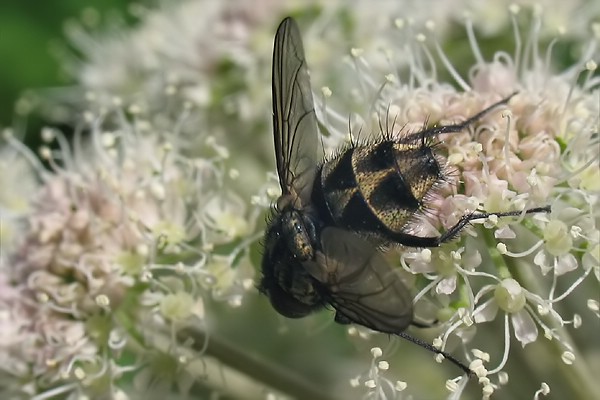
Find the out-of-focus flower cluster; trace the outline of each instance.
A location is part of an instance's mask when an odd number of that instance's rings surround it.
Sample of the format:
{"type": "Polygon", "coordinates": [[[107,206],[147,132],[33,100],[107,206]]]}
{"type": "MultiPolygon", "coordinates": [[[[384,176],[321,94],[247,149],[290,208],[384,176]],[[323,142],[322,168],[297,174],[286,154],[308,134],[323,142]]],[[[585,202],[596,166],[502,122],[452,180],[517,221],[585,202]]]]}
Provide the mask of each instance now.
{"type": "MultiPolygon", "coordinates": [[[[92,99],[70,146],[59,130],[45,129],[42,133],[45,143],[38,152],[50,168],[36,170],[40,184],[20,222],[15,247],[3,258],[0,331],[3,337],[0,350],[5,361],[1,365],[4,396],[34,395],[48,389],[47,395],[70,391],[97,395],[109,393],[113,382],[135,366],[123,356],[135,346],[141,346],[147,353],[159,353],[159,349],[152,348],[152,332],[176,332],[188,325],[205,327],[205,301],[210,298],[236,306],[253,283],[254,270],[249,261],[249,245],[259,237],[255,233],[257,217],[262,218],[262,209],[251,205],[236,194],[233,182],[239,174],[224,167],[228,152],[214,140],[207,128],[198,127],[198,136],[204,138],[196,152],[205,156],[187,156],[184,151],[188,145],[177,131],[160,132],[134,104],[124,107],[117,98],[111,108],[97,107],[92,99]]],[[[6,131],[5,137],[12,148],[32,160],[34,156],[6,131]]],[[[176,358],[180,350],[175,340],[171,349],[161,349],[176,358]]],[[[190,109],[182,110],[181,124],[190,109]]]]}
{"type": "MultiPolygon", "coordinates": [[[[133,7],[142,24],[129,31],[95,32],[96,13],[87,10],[83,25],[69,24],[68,34],[85,61],[65,60],[81,85],[55,93],[47,105],[51,118],[72,124],[75,134],[68,141],[59,130],[47,128],[42,133],[44,144],[35,156],[6,129],[0,174],[2,217],[2,246],[0,278],[0,390],[3,397],[104,396],[124,399],[129,391],[186,392],[208,375],[203,355],[190,351],[211,347],[211,318],[241,304],[252,287],[263,217],[278,193],[271,152],[269,71],[273,31],[280,17],[289,12],[305,23],[302,28],[325,148],[330,151],[350,144],[348,126],[356,140],[373,141],[385,134],[396,138],[429,125],[458,123],[517,90],[508,104],[493,111],[462,133],[440,136],[434,148],[447,164],[447,182],[427,201],[428,207],[409,227],[415,235],[438,235],[472,211],[510,211],[550,205],[552,213],[479,220],[458,239],[435,249],[402,249],[389,255],[413,278],[417,316],[441,321],[435,347],[465,356],[480,382],[484,397],[510,391],[510,381],[521,372],[510,365],[511,337],[523,346],[536,341],[558,350],[564,364],[586,363],[567,329],[597,325],[600,252],[599,78],[597,74],[599,27],[590,35],[587,22],[595,18],[593,1],[536,7],[532,15],[502,1],[502,11],[470,1],[448,2],[380,2],[378,8],[360,0],[349,4],[315,1],[308,5],[265,0],[253,2],[184,1],[155,10],[133,7]],[[558,45],[557,32],[576,41],[577,62],[561,73],[554,73],[553,51],[558,45]],[[455,60],[452,43],[440,40],[464,22],[471,54],[455,60]],[[499,50],[490,58],[481,54],[476,34],[508,37],[512,51],[499,50]],[[179,334],[188,326],[203,334],[206,343],[195,347],[179,334]]],[[[360,365],[348,387],[376,400],[402,395],[417,387],[400,374],[404,355],[369,345],[367,367],[360,365]]],[[[455,378],[445,384],[456,399],[465,391],[466,379],[455,378]]],[[[367,344],[376,339],[362,328],[351,327],[351,333],[367,344]]],[[[564,382],[535,383],[538,397],[564,382]]],[[[579,389],[584,391],[593,385],[579,367],[579,389]]],[[[33,99],[25,97],[16,110],[29,110],[33,99]]]]}

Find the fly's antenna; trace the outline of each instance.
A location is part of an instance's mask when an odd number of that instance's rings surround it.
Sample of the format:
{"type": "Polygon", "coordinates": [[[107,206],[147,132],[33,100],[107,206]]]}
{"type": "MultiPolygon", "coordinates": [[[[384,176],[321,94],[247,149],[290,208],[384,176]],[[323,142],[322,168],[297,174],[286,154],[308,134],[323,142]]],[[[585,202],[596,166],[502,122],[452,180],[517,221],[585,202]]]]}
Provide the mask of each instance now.
{"type": "Polygon", "coordinates": [[[451,355],[443,351],[438,349],[432,345],[426,342],[407,334],[403,332],[398,332],[396,335],[421,347],[429,351],[443,356],[458,367],[464,372],[466,373],[469,378],[474,376],[476,374],[470,368],[460,361],[451,355]]]}

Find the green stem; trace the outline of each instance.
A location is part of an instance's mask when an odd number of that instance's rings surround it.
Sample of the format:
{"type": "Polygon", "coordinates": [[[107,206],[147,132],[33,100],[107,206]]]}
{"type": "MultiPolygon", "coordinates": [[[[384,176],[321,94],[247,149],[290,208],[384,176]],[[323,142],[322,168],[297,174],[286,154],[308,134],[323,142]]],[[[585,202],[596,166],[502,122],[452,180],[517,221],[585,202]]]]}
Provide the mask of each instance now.
{"type": "MultiPolygon", "coordinates": [[[[238,347],[222,337],[216,336],[210,336],[205,354],[215,358],[227,366],[236,370],[262,384],[297,399],[335,400],[340,398],[330,394],[325,393],[312,382],[279,364],[275,364],[257,354],[253,354],[250,349],[238,347]]],[[[200,352],[205,336],[205,332],[197,328],[189,328],[179,334],[181,338],[195,338],[191,348],[200,352]]]]}
{"type": "Polygon", "coordinates": [[[480,230],[478,233],[483,237],[491,259],[500,279],[507,279],[512,277],[511,272],[506,262],[506,258],[496,249],[497,242],[488,228],[484,230],[480,230]]]}

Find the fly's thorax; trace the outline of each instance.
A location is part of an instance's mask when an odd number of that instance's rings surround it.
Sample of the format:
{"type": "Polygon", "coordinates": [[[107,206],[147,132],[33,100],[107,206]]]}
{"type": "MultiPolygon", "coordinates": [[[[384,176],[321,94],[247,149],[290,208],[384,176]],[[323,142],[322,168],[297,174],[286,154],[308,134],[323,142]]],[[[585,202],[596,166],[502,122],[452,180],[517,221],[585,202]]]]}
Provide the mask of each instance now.
{"type": "Polygon", "coordinates": [[[421,142],[407,143],[399,143],[391,141],[383,141],[375,144],[353,147],[346,150],[322,166],[320,176],[320,185],[315,191],[320,193],[335,225],[386,239],[386,235],[400,232],[416,212],[422,209],[423,200],[436,184],[443,178],[442,169],[431,148],[421,142]]]}

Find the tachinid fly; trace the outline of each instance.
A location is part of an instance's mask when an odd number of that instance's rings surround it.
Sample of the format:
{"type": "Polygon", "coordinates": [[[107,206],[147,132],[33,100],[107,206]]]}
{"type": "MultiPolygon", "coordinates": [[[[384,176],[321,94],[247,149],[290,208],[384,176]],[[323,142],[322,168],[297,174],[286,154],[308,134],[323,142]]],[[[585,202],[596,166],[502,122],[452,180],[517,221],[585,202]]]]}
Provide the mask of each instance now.
{"type": "MultiPolygon", "coordinates": [[[[443,354],[466,372],[471,371],[453,357],[403,333],[409,325],[421,325],[413,321],[412,298],[409,291],[377,249],[383,244],[399,244],[416,247],[435,247],[457,236],[470,221],[495,215],[499,217],[521,215],[520,211],[501,213],[474,213],[463,216],[458,223],[439,237],[419,237],[406,232],[407,226],[413,216],[424,208],[424,201],[436,185],[445,179],[444,171],[429,142],[431,138],[444,133],[460,132],[498,106],[507,104],[512,96],[505,98],[459,124],[440,126],[410,134],[400,139],[383,138],[379,143],[352,146],[326,162],[320,145],[311,89],[301,37],[294,19],[286,18],[280,24],[274,40],[272,76],[273,123],[277,171],[282,192],[266,231],[262,264],[263,277],[259,289],[268,296],[274,308],[285,317],[299,318],[330,304],[336,311],[335,320],[341,324],[356,323],[380,332],[399,335],[437,353],[443,354]]],[[[549,212],[548,207],[529,209],[526,213],[549,212]]]]}

